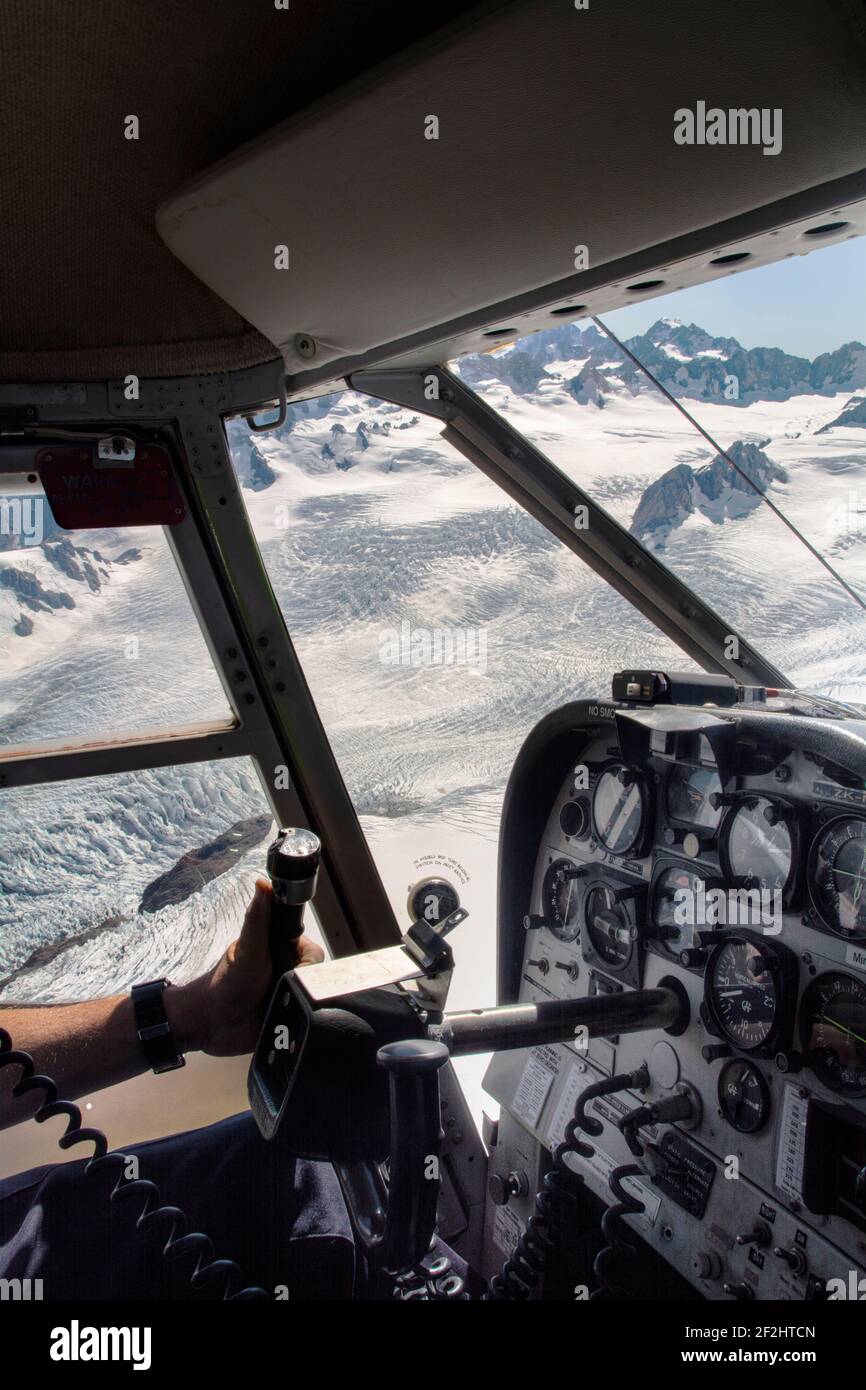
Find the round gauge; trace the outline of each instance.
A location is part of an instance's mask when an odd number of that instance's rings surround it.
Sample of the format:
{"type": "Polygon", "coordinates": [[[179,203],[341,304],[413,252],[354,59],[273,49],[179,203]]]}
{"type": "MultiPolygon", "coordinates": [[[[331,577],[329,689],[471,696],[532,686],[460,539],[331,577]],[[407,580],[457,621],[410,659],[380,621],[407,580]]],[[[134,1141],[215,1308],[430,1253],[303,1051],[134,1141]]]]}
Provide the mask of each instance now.
{"type": "Polygon", "coordinates": [[[749,885],[766,890],[784,890],[792,876],[794,865],[793,833],[787,819],[775,803],[762,796],[754,796],[745,801],[729,814],[723,827],[720,849],[723,868],[727,877],[737,882],[746,881],[749,885]]]}
{"type": "Polygon", "coordinates": [[[589,818],[587,802],[583,800],[572,800],[565,803],[561,808],[559,820],[561,829],[564,835],[581,839],[585,838],[589,829],[589,818]]]}
{"type": "Polygon", "coordinates": [[[774,1030],[779,1004],[774,977],[767,958],[759,946],[742,937],[731,937],[716,947],[709,961],[705,978],[706,1000],[709,1010],[722,1034],[742,1051],[751,1051],[765,1044],[774,1030]]]}
{"type": "Polygon", "coordinates": [[[696,939],[699,932],[713,929],[718,925],[716,908],[706,902],[706,880],[702,874],[686,866],[670,865],[659,874],[654,883],[652,897],[652,920],[656,928],[660,928],[659,938],[666,951],[677,957],[682,950],[691,949],[699,944],[696,939]]]}
{"type": "Polygon", "coordinates": [[[595,833],[604,848],[612,854],[625,855],[632,851],[642,838],[645,819],[645,791],[640,779],[620,764],[613,764],[606,768],[599,778],[593,797],[592,811],[595,833]]]}
{"type": "Polygon", "coordinates": [[[834,820],[819,834],[811,850],[809,864],[809,878],[812,900],[825,925],[836,934],[851,939],[866,939],[866,820],[851,817],[834,820]]]}
{"type": "Polygon", "coordinates": [[[612,970],[623,969],[630,961],[637,932],[635,927],[629,923],[621,907],[617,904],[615,891],[609,884],[597,883],[589,889],[586,898],[585,915],[588,938],[597,957],[612,970]]]}
{"type": "Polygon", "coordinates": [[[560,859],[552,863],[546,871],[542,889],[544,914],[548,927],[559,940],[566,942],[574,941],[579,934],[580,927],[578,879],[582,872],[568,859],[560,859]]]}
{"type": "Polygon", "coordinates": [[[804,991],[800,1009],[800,1037],[808,1066],[829,1089],[850,1098],[866,1097],[866,982],[838,970],[816,976],[804,991]]]}
{"type": "Polygon", "coordinates": [[[722,788],[718,773],[714,768],[688,765],[676,765],[671,771],[666,784],[666,810],[669,818],[703,829],[716,831],[723,812],[711,804],[710,798],[714,793],[721,794],[722,788]]]}
{"type": "Polygon", "coordinates": [[[770,1095],[769,1088],[763,1076],[754,1063],[739,1057],[725,1063],[720,1073],[718,1083],[718,1098],[720,1107],[729,1124],[739,1132],[749,1134],[758,1132],[766,1123],[770,1112],[770,1095]]]}

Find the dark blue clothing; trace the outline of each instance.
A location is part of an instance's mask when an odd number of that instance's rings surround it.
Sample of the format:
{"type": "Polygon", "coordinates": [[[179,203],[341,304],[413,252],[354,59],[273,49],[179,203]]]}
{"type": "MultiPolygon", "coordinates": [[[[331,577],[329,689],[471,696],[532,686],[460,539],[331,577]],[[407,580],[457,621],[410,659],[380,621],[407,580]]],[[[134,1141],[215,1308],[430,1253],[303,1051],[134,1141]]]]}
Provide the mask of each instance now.
{"type": "MultiPolygon", "coordinates": [[[[331,1164],[291,1157],[263,1141],[250,1114],[245,1112],[202,1129],[128,1147],[124,1152],[139,1156],[139,1177],[157,1183],[161,1205],[181,1207],[187,1218],[187,1231],[204,1233],[211,1238],[215,1259],[232,1259],[240,1266],[245,1286],[258,1285],[273,1295],[277,1286],[287,1286],[291,1300],[352,1298],[355,1265],[354,1242],[343,1197],[331,1164]]],[[[109,1202],[119,1171],[84,1172],[84,1161],[46,1166],[0,1181],[0,1278],[42,1279],[44,1300],[221,1298],[221,1289],[195,1292],[188,1282],[196,1262],[191,1254],[170,1261],[161,1255],[170,1227],[135,1230],[142,1203],[133,1195],[109,1202]]]]}

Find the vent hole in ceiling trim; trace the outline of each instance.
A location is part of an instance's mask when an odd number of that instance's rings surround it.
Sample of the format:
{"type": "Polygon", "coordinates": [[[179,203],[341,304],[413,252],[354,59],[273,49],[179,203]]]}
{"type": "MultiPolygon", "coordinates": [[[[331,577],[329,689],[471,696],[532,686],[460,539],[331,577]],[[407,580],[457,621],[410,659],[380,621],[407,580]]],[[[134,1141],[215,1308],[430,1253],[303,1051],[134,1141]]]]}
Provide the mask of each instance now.
{"type": "Polygon", "coordinates": [[[555,316],[576,315],[587,310],[588,305],[582,304],[578,304],[555,308],[550,310],[551,316],[555,316]]]}
{"type": "Polygon", "coordinates": [[[808,237],[821,237],[828,236],[849,226],[849,221],[841,220],[822,224],[807,229],[803,232],[803,236],[808,237]]]}
{"type": "Polygon", "coordinates": [[[653,279],[635,283],[627,286],[627,290],[631,293],[644,293],[658,288],[662,286],[666,283],[663,279],[653,279]]]}
{"type": "Polygon", "coordinates": [[[709,264],[713,266],[725,266],[738,263],[751,258],[752,253],[747,251],[726,253],[711,259],[709,264]]]}

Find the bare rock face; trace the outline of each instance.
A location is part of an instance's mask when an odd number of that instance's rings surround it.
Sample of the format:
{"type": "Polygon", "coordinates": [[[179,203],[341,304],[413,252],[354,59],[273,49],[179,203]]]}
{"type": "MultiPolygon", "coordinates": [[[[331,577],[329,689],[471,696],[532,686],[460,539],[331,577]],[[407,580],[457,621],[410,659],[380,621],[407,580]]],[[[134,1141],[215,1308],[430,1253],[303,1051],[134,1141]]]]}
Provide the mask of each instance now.
{"type": "Polygon", "coordinates": [[[68,593],[47,589],[36,576],[12,567],[5,567],[0,572],[0,587],[10,590],[15,594],[23,607],[35,612],[56,610],[62,608],[72,609],[76,606],[73,598],[68,593]]]}
{"type": "Polygon", "coordinates": [[[729,458],[719,454],[707,464],[695,469],[687,464],[680,464],[664,473],[644,491],[632,520],[631,531],[642,540],[659,546],[690,516],[698,511],[716,524],[751,510],[774,481],[787,482],[787,473],[767,456],[759,446],[749,442],[737,441],[728,451],[729,458]]]}
{"type": "MultiPolygon", "coordinates": [[[[626,345],[666,388],[679,399],[716,400],[743,407],[757,400],[784,400],[799,394],[830,394],[866,386],[866,345],[853,341],[811,360],[771,347],[744,348],[734,337],[715,337],[700,326],[665,317],[655,322],[646,332],[626,340],[626,345]],[[728,388],[733,377],[737,380],[735,393],[728,388]]],[[[570,323],[535,335],[500,353],[473,355],[460,360],[459,375],[470,384],[497,378],[518,394],[533,393],[546,375],[546,364],[581,359],[581,370],[566,383],[577,402],[603,406],[608,395],[656,391],[655,386],[594,325],[586,328],[570,323]]]]}
{"type": "Polygon", "coordinates": [[[854,396],[846,403],[838,417],[826,425],[820,428],[816,433],[821,434],[826,433],[838,427],[849,427],[866,428],[866,396],[854,396]]]}
{"type": "Polygon", "coordinates": [[[239,821],[211,842],[182,856],[173,867],[152,881],[144,890],[139,906],[140,912],[153,913],[170,904],[184,901],[206,883],[228,871],[237,860],[266,836],[272,823],[270,813],[239,821]]]}
{"type": "Polygon", "coordinates": [[[632,520],[631,531],[641,539],[653,538],[659,533],[668,534],[694,511],[695,472],[688,464],[679,464],[665,473],[644,491],[632,520]]]}

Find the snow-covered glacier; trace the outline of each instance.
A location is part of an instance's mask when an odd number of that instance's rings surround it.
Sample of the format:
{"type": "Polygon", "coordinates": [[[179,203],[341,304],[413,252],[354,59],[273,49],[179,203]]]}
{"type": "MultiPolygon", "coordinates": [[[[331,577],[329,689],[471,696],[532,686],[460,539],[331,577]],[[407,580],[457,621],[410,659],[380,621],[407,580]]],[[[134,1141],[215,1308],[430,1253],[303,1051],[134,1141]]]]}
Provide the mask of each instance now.
{"type": "MultiPolygon", "coordinates": [[[[395,908],[403,922],[409,883],[437,868],[457,879],[471,918],[461,931],[453,1002],[458,1006],[492,1000],[496,834],[504,783],[522,739],[545,712],[571,698],[607,692],[611,671],[632,663],[687,668],[688,660],[541,527],[442,441],[435,421],[345,391],[294,407],[280,432],[254,438],[239,420],[228,431],[245,500],[274,588],[395,908]],[[476,660],[413,661],[405,651],[436,631],[453,634],[476,660]]],[[[864,431],[858,402],[866,399],[866,348],[853,343],[812,362],[663,319],[631,346],[761,486],[751,492],[685,419],[592,326],[570,325],[459,364],[461,375],[800,685],[862,701],[866,685],[863,614],[762,501],[766,495],[855,586],[866,587],[864,431]],[[730,376],[742,387],[736,400],[723,395],[730,376]]],[[[0,804],[0,989],[5,999],[84,997],[160,973],[182,978],[201,969],[236,931],[269,835],[266,802],[251,765],[220,763],[6,792],[0,804]],[[237,829],[239,852],[220,859],[220,872],[197,883],[195,853],[237,829]],[[192,854],[164,902],[151,886],[192,854]]],[[[74,599],[21,607],[22,581],[0,582],[0,743],[214,719],[226,713],[224,698],[160,532],[72,536],[105,569],[97,590],[51,561],[55,535],[36,548],[0,549],[0,570],[34,574],[41,587],[74,599]]]]}

